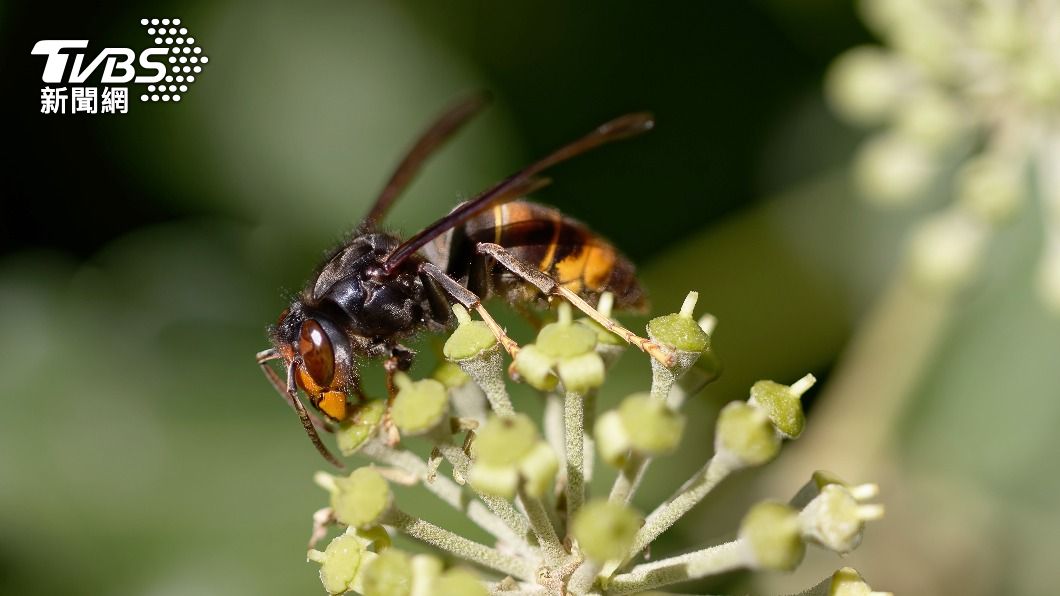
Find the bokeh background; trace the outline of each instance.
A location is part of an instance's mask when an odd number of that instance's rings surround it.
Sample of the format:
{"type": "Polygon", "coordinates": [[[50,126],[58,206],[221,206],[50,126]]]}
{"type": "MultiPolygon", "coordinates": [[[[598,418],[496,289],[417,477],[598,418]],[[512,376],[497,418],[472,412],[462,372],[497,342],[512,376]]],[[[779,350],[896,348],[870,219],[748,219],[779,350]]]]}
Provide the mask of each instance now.
{"type": "MultiPolygon", "coordinates": [[[[315,569],[303,560],[311,513],[325,502],[310,474],[323,466],[288,410],[261,377],[251,356],[265,345],[264,332],[328,247],[355,224],[413,136],[442,108],[473,89],[491,90],[495,105],[434,160],[391,214],[393,229],[409,234],[523,163],[621,112],[650,109],[658,116],[655,132],[559,166],[538,198],[590,223],[637,261],[658,312],[674,310],[689,288],[720,321],[714,346],[726,364],[725,375],[689,405],[692,428],[679,456],[655,467],[637,502],[647,506],[664,497],[706,459],[715,410],[762,377],[788,382],[813,371],[823,387],[880,304],[891,298],[909,224],[924,211],[888,212],[861,203],[848,178],[850,155],[864,134],[837,121],[820,93],[825,68],[842,49],[873,40],[848,2],[837,0],[670,3],[598,2],[381,2],[216,0],[101,7],[91,3],[0,2],[0,110],[5,123],[0,248],[0,594],[319,594],[315,569]],[[146,47],[140,17],[180,17],[212,61],[179,104],[133,104],[126,116],[40,115],[41,58],[29,52],[39,39],[88,38],[93,46],[146,47]]],[[[796,576],[729,575],[685,590],[800,591],[844,564],[855,565],[876,588],[911,594],[1043,594],[1055,592],[1055,554],[1060,551],[1060,475],[1055,474],[1060,410],[1060,320],[1037,301],[1030,273],[1040,240],[1030,208],[997,235],[981,279],[938,307],[930,349],[915,352],[921,326],[916,293],[899,298],[914,314],[885,321],[892,333],[867,384],[887,383],[892,357],[913,349],[919,364],[900,403],[878,420],[874,403],[860,407],[857,382],[830,404],[812,401],[806,449],[732,481],[665,537],[659,550],[675,551],[723,540],[755,497],[790,497],[814,467],[832,468],[856,481],[879,480],[890,517],[869,529],[864,547],[846,559],[815,552],[796,576]],[[844,413],[816,425],[816,413],[829,406],[844,413]],[[866,451],[849,444],[863,432],[876,438],[866,451]]],[[[646,383],[648,364],[631,355],[602,396],[605,406],[646,383]]],[[[413,491],[402,502],[428,516],[446,513],[413,491]]],[[[432,337],[423,337],[419,373],[430,371],[432,337]]],[[[525,340],[531,337],[514,317],[504,317],[525,340]]]]}

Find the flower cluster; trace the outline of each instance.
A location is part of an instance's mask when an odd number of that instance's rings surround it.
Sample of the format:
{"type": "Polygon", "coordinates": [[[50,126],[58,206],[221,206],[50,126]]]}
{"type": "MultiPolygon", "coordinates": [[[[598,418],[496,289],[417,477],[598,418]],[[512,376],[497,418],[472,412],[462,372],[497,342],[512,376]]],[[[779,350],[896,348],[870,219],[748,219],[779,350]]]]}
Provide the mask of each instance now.
{"type": "Polygon", "coordinates": [[[997,226],[1020,208],[1041,209],[1046,240],[1039,266],[1039,288],[1046,303],[1060,310],[1060,84],[1060,0],[1028,0],[1023,2],[948,0],[862,0],[863,18],[887,45],[852,48],[835,61],[826,80],[826,93],[835,111],[855,124],[886,127],[866,141],[855,158],[854,177],[866,197],[878,203],[897,205],[923,198],[931,186],[948,188],[954,200],[919,225],[910,242],[910,265],[915,278],[937,287],[955,288],[974,277],[984,246],[997,226]],[[1039,205],[1027,205],[1037,195],[1039,205]]]}
{"type": "MultiPolygon", "coordinates": [[[[521,347],[506,370],[502,349],[488,328],[457,306],[458,327],[443,348],[447,360],[432,378],[417,380],[399,374],[388,418],[384,400],[359,403],[357,415],[337,432],[343,455],[358,454],[374,462],[343,477],[320,472],[315,479],[330,495],[330,505],[316,513],[308,560],[318,563],[323,588],[332,595],[353,591],[368,596],[428,596],[490,594],[632,594],[738,569],[791,570],[799,564],[808,543],[845,555],[860,543],[866,522],[882,516],[882,507],[866,502],[877,494],[875,485],[851,485],[820,471],[787,502],[767,501],[753,506],[740,523],[734,541],[644,563],[637,557],[733,472],[767,463],[777,455],[783,441],[798,438],[806,424],[800,398],[815,382],[810,374],[789,385],[764,380],[753,385],[747,400],[726,404],[716,421],[714,455],[674,495],[644,515],[629,504],[654,459],[677,451],[686,425],[681,405],[692,392],[681,383],[689,376],[712,381],[720,369],[711,347],[714,317],[693,318],[697,296],[693,291],[678,312],[651,320],[648,337],[669,352],[668,366],[653,358],[650,390],[628,396],[613,409],[596,416],[594,395],[623,349],[623,341],[589,319],[573,320],[569,303],[559,304],[558,320],[543,327],[534,342],[521,347]],[[493,537],[493,544],[480,543],[402,510],[390,490],[393,484],[420,485],[493,537]],[[546,404],[541,431],[531,418],[514,410],[506,386],[509,377],[539,389],[546,404]],[[596,457],[618,470],[609,495],[590,497],[588,489],[596,457]],[[394,531],[427,544],[457,564],[448,566],[435,554],[411,554],[391,545],[394,531]],[[387,419],[406,441],[427,440],[433,450],[427,459],[388,441],[387,419]],[[343,530],[322,551],[315,548],[335,525],[343,530]],[[444,461],[452,474],[440,473],[444,461]]],[[[843,569],[806,593],[835,595],[875,594],[852,569],[843,569]]],[[[605,294],[599,308],[608,317],[612,298],[605,294]]]]}

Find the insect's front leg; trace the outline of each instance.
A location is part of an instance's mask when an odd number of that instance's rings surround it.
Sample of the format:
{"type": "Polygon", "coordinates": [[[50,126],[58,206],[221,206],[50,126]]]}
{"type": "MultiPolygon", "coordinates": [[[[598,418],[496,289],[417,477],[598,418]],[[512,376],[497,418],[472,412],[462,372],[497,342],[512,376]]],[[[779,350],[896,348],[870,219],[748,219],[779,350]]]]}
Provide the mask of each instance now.
{"type": "Polygon", "coordinates": [[[558,283],[555,279],[529,264],[519,259],[500,245],[489,243],[478,243],[475,247],[476,252],[489,256],[502,266],[537,288],[547,296],[561,296],[598,323],[616,335],[650,355],[665,366],[670,367],[673,363],[674,356],[670,351],[654,341],[639,336],[600,312],[575,293],[558,283]]]}
{"type": "Polygon", "coordinates": [[[288,402],[296,411],[307,435],[320,454],[327,460],[338,468],[344,468],[343,464],[334,457],[323,443],[317,432],[318,427],[329,432],[334,432],[332,427],[307,410],[298,398],[295,378],[297,362],[293,360],[287,367],[287,378],[285,383],[267,363],[282,357],[273,348],[258,353],[256,357],[258,363],[266,377],[273,386],[288,402]]]}
{"type": "Polygon", "coordinates": [[[492,317],[481,304],[481,299],[475,294],[453,279],[440,268],[428,261],[420,266],[420,271],[439,284],[444,291],[459,303],[469,310],[475,310],[486,324],[506,351],[514,358],[519,350],[518,344],[508,336],[502,327],[492,317]]]}

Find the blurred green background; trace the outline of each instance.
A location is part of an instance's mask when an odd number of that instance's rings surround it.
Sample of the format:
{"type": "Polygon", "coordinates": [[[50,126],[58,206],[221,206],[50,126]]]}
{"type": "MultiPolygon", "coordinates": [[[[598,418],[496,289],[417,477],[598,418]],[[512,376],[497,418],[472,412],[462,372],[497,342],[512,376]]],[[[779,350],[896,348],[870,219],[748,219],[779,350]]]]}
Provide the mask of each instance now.
{"type": "MultiPolygon", "coordinates": [[[[673,311],[687,289],[700,290],[700,306],[721,320],[714,344],[727,365],[724,377],[690,405],[691,417],[711,429],[715,410],[762,377],[789,382],[810,370],[826,385],[834,363],[897,269],[906,227],[918,214],[881,213],[859,203],[846,178],[849,155],[860,135],[832,118],[821,99],[820,82],[828,62],[843,49],[870,39],[848,3],[837,0],[674,3],[664,6],[629,2],[376,2],[220,0],[101,8],[89,3],[0,3],[5,158],[0,238],[0,594],[320,594],[315,568],[303,562],[311,515],[325,500],[309,477],[324,465],[251,360],[266,344],[264,332],[328,247],[355,224],[414,135],[443,107],[471,90],[490,89],[495,105],[434,160],[393,212],[388,224],[407,235],[527,161],[620,113],[650,108],[658,116],[657,130],[554,169],[555,184],[537,197],[591,224],[637,261],[658,312],[673,311]],[[90,38],[92,46],[146,47],[140,17],[180,17],[212,61],[179,104],[133,104],[126,116],[40,115],[41,59],[29,53],[37,39],[90,38]]],[[[864,547],[845,560],[815,552],[797,577],[765,577],[765,593],[800,591],[840,565],[853,564],[875,587],[904,593],[1045,594],[1055,579],[1052,556],[1060,550],[1060,477],[1053,472],[1058,451],[1060,326],[1033,297],[1029,272],[1040,240],[1028,212],[999,234],[983,279],[949,305],[949,321],[896,425],[887,428],[886,470],[858,469],[856,481],[880,480],[891,517],[869,530],[864,547]]],[[[765,481],[786,463],[784,458],[758,473],[740,476],[664,537],[659,550],[675,551],[714,542],[733,532],[743,511],[761,491],[786,499],[802,480],[765,481]]],[[[681,455],[655,467],[637,502],[647,507],[667,495],[710,454],[710,433],[689,433],[681,455]]],[[[630,354],[623,373],[611,377],[602,405],[647,385],[647,363],[630,354]]],[[[752,579],[737,573],[687,590],[751,590],[752,579]]],[[[400,496],[408,509],[439,517],[445,512],[415,491],[400,496]]],[[[518,340],[531,337],[510,315],[518,340]]],[[[813,465],[829,469],[828,448],[813,465]]],[[[901,327],[890,350],[903,351],[901,327]]],[[[415,371],[431,370],[428,354],[415,371]]]]}

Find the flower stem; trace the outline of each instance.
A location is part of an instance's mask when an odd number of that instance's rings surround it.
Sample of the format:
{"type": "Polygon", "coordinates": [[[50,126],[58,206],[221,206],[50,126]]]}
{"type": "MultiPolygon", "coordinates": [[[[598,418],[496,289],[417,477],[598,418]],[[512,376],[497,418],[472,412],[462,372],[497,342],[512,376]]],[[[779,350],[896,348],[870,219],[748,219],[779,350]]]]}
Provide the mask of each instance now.
{"type": "Polygon", "coordinates": [[[732,468],[720,458],[716,456],[711,458],[703,468],[692,477],[666,502],[658,507],[645,519],[645,523],[637,533],[626,561],[633,558],[660,535],[688,512],[708,494],[731,472],[732,468]]]}
{"type": "Polygon", "coordinates": [[[567,514],[569,520],[583,504],[585,497],[584,458],[585,454],[584,435],[584,404],[582,395],[566,391],[564,403],[565,447],[566,473],[567,478],[566,489],[567,514]]]}
{"type": "MultiPolygon", "coordinates": [[[[509,501],[476,491],[479,497],[494,514],[502,520],[504,524],[520,537],[520,542],[525,543],[529,528],[526,517],[519,513],[509,501]]],[[[435,441],[436,446],[443,456],[452,466],[456,474],[466,479],[470,475],[471,462],[466,453],[458,446],[452,443],[450,436],[437,435],[432,437],[435,441]]]]}
{"type": "Polygon", "coordinates": [[[616,595],[636,593],[675,583],[702,578],[734,570],[748,565],[750,561],[746,544],[738,539],[727,543],[678,556],[636,566],[627,573],[617,575],[609,582],[605,594],[616,595]]]}
{"type": "Polygon", "coordinates": [[[546,560],[550,566],[558,567],[568,554],[561,544],[546,510],[540,499],[527,494],[521,486],[519,492],[519,497],[526,512],[530,525],[540,544],[544,553],[546,560]]]}
{"type": "Polygon", "coordinates": [[[384,522],[411,537],[415,538],[451,554],[460,559],[477,564],[520,579],[530,581],[534,580],[535,566],[533,561],[519,556],[503,554],[496,550],[470,540],[423,520],[408,515],[395,509],[386,515],[384,522]]]}
{"type": "Polygon", "coordinates": [[[496,538],[523,551],[529,551],[525,538],[527,530],[524,522],[520,533],[518,520],[523,517],[513,510],[514,520],[508,520],[490,510],[483,502],[473,498],[451,479],[440,475],[436,476],[433,481],[427,482],[428,468],[426,462],[412,452],[393,449],[377,441],[370,441],[362,447],[361,453],[375,462],[399,468],[420,479],[422,485],[441,500],[455,509],[464,512],[471,521],[496,538]]]}

